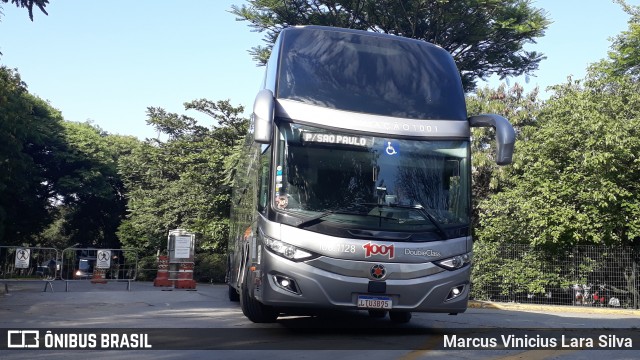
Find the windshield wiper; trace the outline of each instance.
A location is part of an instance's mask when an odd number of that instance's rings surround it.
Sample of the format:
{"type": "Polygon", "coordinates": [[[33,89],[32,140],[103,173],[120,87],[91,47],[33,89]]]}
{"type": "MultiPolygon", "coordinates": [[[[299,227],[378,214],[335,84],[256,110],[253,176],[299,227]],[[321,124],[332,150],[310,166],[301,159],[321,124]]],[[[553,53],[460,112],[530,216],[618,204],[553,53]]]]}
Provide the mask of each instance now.
{"type": "Polygon", "coordinates": [[[406,205],[394,204],[390,204],[386,206],[392,207],[396,207],[406,209],[410,209],[417,210],[427,218],[434,225],[438,233],[444,241],[447,237],[446,233],[444,229],[434,216],[429,213],[422,205],[406,205]]]}
{"type": "Polygon", "coordinates": [[[358,215],[368,215],[361,212],[349,211],[346,209],[339,209],[335,210],[329,210],[303,221],[296,226],[298,228],[302,228],[308,226],[308,225],[316,222],[327,216],[335,214],[358,215]]]}
{"type": "MultiPolygon", "coordinates": [[[[371,214],[367,213],[353,211],[349,211],[349,208],[367,206],[375,206],[381,208],[385,206],[390,207],[394,207],[406,209],[417,210],[436,227],[436,232],[443,240],[447,238],[446,232],[439,222],[421,205],[417,205],[409,206],[411,205],[389,204],[389,205],[374,203],[355,203],[351,207],[344,209],[328,210],[301,222],[295,227],[302,228],[319,221],[325,217],[331,215],[338,214],[372,216],[371,214]]],[[[376,216],[382,219],[394,220],[399,221],[398,219],[390,218],[382,216],[376,216]]]]}

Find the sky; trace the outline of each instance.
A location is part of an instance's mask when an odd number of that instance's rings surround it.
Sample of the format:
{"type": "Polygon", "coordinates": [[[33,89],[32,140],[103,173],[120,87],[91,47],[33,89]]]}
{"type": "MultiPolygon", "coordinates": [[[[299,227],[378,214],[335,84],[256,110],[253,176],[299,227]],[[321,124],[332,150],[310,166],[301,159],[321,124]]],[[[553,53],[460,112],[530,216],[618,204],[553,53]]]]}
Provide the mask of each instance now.
{"type": "MultiPolygon", "coordinates": [[[[262,43],[263,34],[253,32],[246,22],[237,20],[229,11],[232,5],[242,5],[244,0],[137,0],[50,0],[47,16],[34,8],[34,22],[30,21],[26,9],[19,9],[11,4],[3,4],[0,19],[0,64],[17,70],[31,93],[49,101],[51,105],[61,111],[65,120],[80,122],[89,121],[111,134],[132,135],[141,139],[158,137],[155,130],[145,122],[147,107],[161,107],[168,111],[195,117],[202,125],[209,126],[214,122],[192,110],[185,112],[183,102],[204,98],[215,101],[229,99],[234,106],[243,105],[248,116],[263,75],[263,67],[258,67],[246,50],[262,43]]],[[[544,9],[552,22],[544,36],[525,48],[544,53],[547,57],[528,81],[523,77],[508,79],[509,84],[521,83],[527,92],[537,86],[542,90],[541,97],[548,97],[547,87],[565,82],[568,76],[582,78],[588,65],[605,57],[610,46],[610,39],[627,29],[628,14],[610,0],[533,0],[533,6],[544,9]]],[[[496,87],[501,83],[496,77],[483,82],[478,85],[496,87]]],[[[629,4],[640,5],[640,0],[628,0],[629,4]]]]}

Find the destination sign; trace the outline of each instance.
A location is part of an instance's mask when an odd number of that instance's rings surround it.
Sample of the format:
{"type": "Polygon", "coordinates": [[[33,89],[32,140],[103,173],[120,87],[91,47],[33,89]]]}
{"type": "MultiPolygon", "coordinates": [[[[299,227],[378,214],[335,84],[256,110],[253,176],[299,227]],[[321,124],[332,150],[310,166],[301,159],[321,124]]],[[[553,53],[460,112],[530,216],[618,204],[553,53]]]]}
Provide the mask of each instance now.
{"type": "Polygon", "coordinates": [[[344,135],[326,133],[306,132],[302,132],[302,140],[305,142],[332,144],[346,145],[359,146],[366,147],[371,145],[371,138],[358,136],[344,135]]]}

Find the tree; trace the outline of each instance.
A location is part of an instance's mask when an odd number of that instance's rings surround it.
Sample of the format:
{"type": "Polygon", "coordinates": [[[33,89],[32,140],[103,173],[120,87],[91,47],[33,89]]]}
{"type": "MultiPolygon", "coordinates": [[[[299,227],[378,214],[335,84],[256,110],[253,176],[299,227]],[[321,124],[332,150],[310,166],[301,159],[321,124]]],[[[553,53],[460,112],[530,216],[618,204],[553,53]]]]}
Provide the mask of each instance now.
{"type": "Polygon", "coordinates": [[[123,183],[118,172],[118,160],[130,152],[139,141],[133,137],[109,135],[97,127],[89,123],[64,122],[62,136],[65,144],[54,155],[51,163],[56,170],[54,186],[55,198],[51,205],[51,210],[54,220],[43,234],[43,240],[50,244],[56,243],[60,246],[77,243],[81,247],[94,247],[117,248],[121,245],[116,236],[117,229],[124,217],[126,202],[123,183]]]}
{"type": "Polygon", "coordinates": [[[599,73],[603,75],[616,77],[623,76],[629,76],[637,81],[640,80],[640,6],[635,6],[629,5],[623,0],[613,0],[621,5],[625,12],[630,15],[628,30],[624,31],[613,39],[611,49],[608,54],[608,59],[605,59],[592,65],[592,74],[599,73]]]}
{"type": "Polygon", "coordinates": [[[606,77],[598,73],[589,75],[583,82],[571,81],[555,87],[555,94],[544,106],[538,117],[539,127],[527,141],[520,143],[514,159],[514,171],[505,190],[481,203],[479,239],[486,241],[494,241],[522,243],[555,248],[565,248],[580,244],[635,245],[640,244],[640,200],[637,195],[640,191],[640,163],[637,156],[640,150],[640,84],[626,77],[606,77]]]}
{"type": "MultiPolygon", "coordinates": [[[[542,103],[538,98],[538,89],[536,88],[528,94],[524,93],[522,86],[517,83],[509,89],[504,83],[496,89],[485,88],[476,90],[473,94],[468,95],[466,99],[468,115],[474,115],[488,113],[500,114],[508,119],[514,127],[516,134],[516,152],[519,151],[519,142],[528,140],[537,127],[537,119],[542,103]]],[[[488,128],[472,128],[472,173],[473,215],[474,223],[478,218],[478,203],[501,191],[504,187],[512,170],[512,166],[502,167],[495,164],[495,130],[488,128]]]]}
{"type": "Polygon", "coordinates": [[[550,289],[567,289],[569,284],[582,283],[604,284],[611,293],[624,299],[638,293],[634,261],[615,252],[625,246],[640,246],[640,207],[639,192],[640,168],[637,154],[640,150],[638,127],[640,123],[640,57],[636,47],[640,38],[638,9],[618,1],[632,17],[629,23],[630,28],[614,39],[607,58],[590,66],[587,77],[579,81],[569,80],[565,83],[554,87],[555,94],[538,110],[534,127],[527,127],[518,137],[513,165],[502,172],[499,191],[480,201],[476,248],[479,252],[473,274],[475,296],[491,296],[483,291],[483,287],[500,285],[502,295],[525,291],[530,294],[549,294],[550,289]],[[556,265],[570,261],[581,264],[576,273],[563,271],[556,265]],[[575,245],[607,245],[595,255],[575,245]],[[529,257],[507,262],[516,248],[529,257]],[[611,279],[613,273],[624,276],[624,283],[611,279]],[[519,264],[526,264],[525,268],[517,268],[519,264]]]}
{"type": "Polygon", "coordinates": [[[483,79],[494,74],[505,77],[532,73],[544,57],[541,53],[523,50],[525,44],[535,43],[535,39],[542,36],[549,22],[544,11],[531,6],[530,0],[378,0],[248,0],[249,5],[232,6],[231,12],[241,20],[248,21],[255,31],[266,32],[264,39],[266,46],[256,46],[249,51],[260,66],[265,64],[278,34],[285,27],[299,25],[321,25],[351,28],[393,34],[431,42],[444,48],[452,54],[461,73],[464,87],[467,91],[475,89],[476,79],[483,79]]]}
{"type": "Polygon", "coordinates": [[[118,234],[124,245],[137,248],[145,255],[154,254],[156,250],[165,248],[167,234],[170,229],[183,228],[198,234],[198,248],[222,252],[226,247],[230,206],[230,188],[227,163],[232,156],[241,137],[246,133],[248,121],[240,116],[243,110],[242,106],[232,107],[228,100],[215,102],[202,99],[185,103],[185,109],[198,111],[211,117],[217,123],[210,128],[199,125],[197,120],[191,117],[167,112],[161,108],[150,107],[147,112],[148,118],[147,123],[155,127],[159,132],[168,136],[168,140],[147,140],[122,159],[120,169],[128,195],[127,218],[120,226],[118,234]]]}
{"type": "Polygon", "coordinates": [[[615,38],[607,58],[590,66],[587,77],[582,81],[571,80],[554,88],[555,94],[543,107],[538,117],[538,128],[519,144],[504,191],[481,203],[479,238],[490,241],[508,241],[549,247],[564,248],[579,244],[640,245],[640,202],[637,198],[640,169],[637,155],[640,148],[640,139],[637,128],[640,124],[640,54],[635,46],[640,43],[640,7],[631,7],[621,0],[617,1],[631,15],[629,29],[615,38]]]}
{"type": "MultiPolygon", "coordinates": [[[[10,2],[20,8],[27,8],[28,10],[30,20],[33,21],[33,9],[34,5],[41,10],[40,11],[46,15],[49,15],[45,9],[49,2],[49,0],[10,0],[10,2]]],[[[9,0],[0,0],[4,3],[8,3],[9,0]]]]}
{"type": "Polygon", "coordinates": [[[55,193],[56,171],[52,164],[54,154],[63,146],[62,134],[62,117],[58,111],[42,100],[28,93],[26,85],[16,71],[0,66],[0,163],[2,167],[0,174],[0,244],[32,244],[36,236],[50,220],[49,207],[55,193]]]}
{"type": "Polygon", "coordinates": [[[65,247],[75,243],[85,246],[117,247],[119,243],[115,233],[125,211],[125,201],[123,185],[117,172],[117,161],[129,152],[137,140],[131,137],[113,136],[90,124],[64,121],[60,112],[44,101],[28,93],[27,88],[16,71],[0,67],[0,161],[3,170],[0,174],[0,244],[65,247]]]}

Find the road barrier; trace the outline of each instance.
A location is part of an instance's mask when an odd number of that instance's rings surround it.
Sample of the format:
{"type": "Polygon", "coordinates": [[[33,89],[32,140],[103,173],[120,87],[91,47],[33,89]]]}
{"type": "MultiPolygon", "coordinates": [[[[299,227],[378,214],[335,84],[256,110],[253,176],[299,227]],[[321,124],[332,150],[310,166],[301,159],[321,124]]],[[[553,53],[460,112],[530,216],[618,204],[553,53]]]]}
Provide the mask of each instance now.
{"type": "Polygon", "coordinates": [[[61,254],[62,266],[61,278],[68,281],[72,280],[119,281],[130,281],[136,278],[138,256],[136,250],[126,249],[108,249],[86,248],[68,248],[63,250],[61,254]]]}
{"type": "Polygon", "coordinates": [[[55,248],[32,247],[12,246],[0,246],[0,279],[5,280],[53,280],[60,277],[61,266],[59,261],[58,252],[55,248]]]}
{"type": "Polygon", "coordinates": [[[136,250],[122,249],[72,248],[67,248],[61,251],[54,248],[11,246],[0,246],[0,280],[4,285],[5,292],[9,292],[8,284],[20,282],[44,282],[44,291],[53,290],[53,281],[60,280],[65,281],[65,290],[69,292],[69,283],[75,281],[89,281],[94,284],[104,284],[108,282],[127,282],[127,290],[130,290],[131,282],[136,279],[137,271],[138,255],[136,250]]]}
{"type": "Polygon", "coordinates": [[[158,256],[158,266],[157,275],[154,281],[154,286],[159,287],[163,287],[172,286],[172,283],[169,279],[169,261],[168,256],[158,256]]]}
{"type": "Polygon", "coordinates": [[[193,273],[194,263],[180,263],[178,269],[177,278],[175,282],[175,288],[182,289],[196,289],[196,283],[193,279],[193,273]]]}

